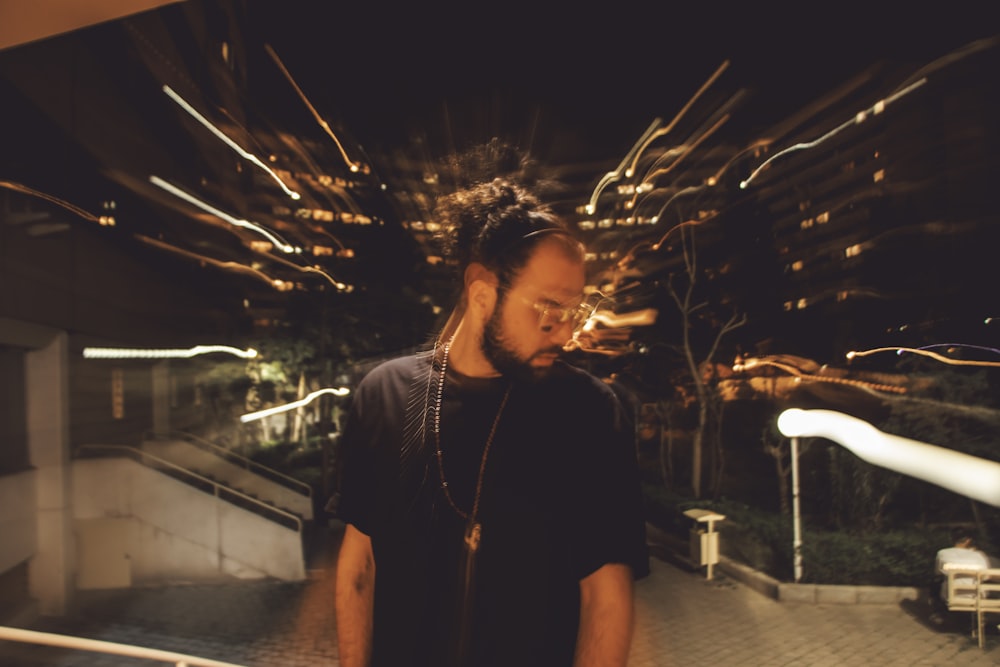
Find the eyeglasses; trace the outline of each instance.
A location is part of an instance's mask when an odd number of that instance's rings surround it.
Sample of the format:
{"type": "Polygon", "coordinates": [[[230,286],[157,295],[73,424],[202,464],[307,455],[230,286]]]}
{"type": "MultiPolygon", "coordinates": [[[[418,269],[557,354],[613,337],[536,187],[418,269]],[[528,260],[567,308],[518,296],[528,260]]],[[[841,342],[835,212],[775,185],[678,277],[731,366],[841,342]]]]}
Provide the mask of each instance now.
{"type": "Polygon", "coordinates": [[[539,315],[539,328],[546,331],[570,322],[572,327],[573,331],[580,329],[594,312],[594,305],[585,302],[569,307],[564,307],[551,302],[539,301],[534,302],[524,299],[525,303],[531,306],[539,315]]]}

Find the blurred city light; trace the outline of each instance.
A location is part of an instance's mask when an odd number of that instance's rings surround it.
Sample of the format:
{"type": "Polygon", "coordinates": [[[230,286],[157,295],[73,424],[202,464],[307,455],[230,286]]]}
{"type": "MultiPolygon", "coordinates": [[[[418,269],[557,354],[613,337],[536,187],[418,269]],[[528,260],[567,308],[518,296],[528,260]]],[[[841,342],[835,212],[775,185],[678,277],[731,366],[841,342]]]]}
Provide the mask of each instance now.
{"type": "Polygon", "coordinates": [[[245,423],[261,419],[269,416],[301,407],[311,402],[322,394],[331,394],[335,396],[342,397],[349,394],[350,390],[344,387],[338,388],[325,388],[312,392],[302,399],[289,403],[245,414],[240,416],[240,422],[245,423]]]}
{"type": "Polygon", "coordinates": [[[196,356],[215,353],[227,353],[245,359],[250,359],[258,356],[258,352],[253,347],[245,350],[225,345],[199,345],[185,349],[155,348],[123,348],[89,347],[84,348],[83,353],[84,358],[93,359],[154,359],[177,358],[190,358],[196,356]]]}

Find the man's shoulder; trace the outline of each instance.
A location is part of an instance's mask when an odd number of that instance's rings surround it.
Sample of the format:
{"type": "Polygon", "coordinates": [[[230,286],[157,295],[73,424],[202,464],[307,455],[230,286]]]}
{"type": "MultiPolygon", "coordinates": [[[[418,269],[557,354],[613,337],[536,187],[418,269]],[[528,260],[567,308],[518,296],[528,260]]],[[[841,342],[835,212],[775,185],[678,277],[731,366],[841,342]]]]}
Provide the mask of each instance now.
{"type": "Polygon", "coordinates": [[[416,371],[427,364],[428,353],[414,353],[391,358],[376,365],[360,380],[359,387],[364,387],[387,382],[391,382],[400,379],[411,379],[416,371]]]}
{"type": "Polygon", "coordinates": [[[988,556],[983,552],[973,549],[953,547],[940,550],[937,555],[937,561],[942,566],[950,565],[955,566],[989,567],[990,562],[988,556]]]}

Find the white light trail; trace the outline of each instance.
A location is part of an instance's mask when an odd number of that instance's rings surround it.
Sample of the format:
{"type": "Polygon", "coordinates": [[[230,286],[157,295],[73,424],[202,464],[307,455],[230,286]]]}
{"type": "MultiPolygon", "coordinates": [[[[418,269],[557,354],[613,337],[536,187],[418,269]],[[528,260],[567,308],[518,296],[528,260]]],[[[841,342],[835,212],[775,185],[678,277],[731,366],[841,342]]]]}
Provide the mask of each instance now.
{"type": "Polygon", "coordinates": [[[859,125],[870,117],[882,113],[886,106],[925,84],[927,79],[923,78],[884,99],[877,102],[869,108],[859,112],[851,119],[834,128],[818,138],[808,142],[799,143],[781,150],[766,160],[753,171],[748,178],[740,183],[740,189],[746,189],[759,173],[775,160],[791,152],[813,148],[852,125],[859,125]]]}
{"type": "Polygon", "coordinates": [[[777,419],[778,430],[786,437],[821,437],[834,441],[869,463],[926,481],[959,494],[1000,508],[1000,463],[966,454],[946,448],[882,432],[867,422],[846,414],[829,410],[792,408],[782,412],[777,419]]]}
{"type": "Polygon", "coordinates": [[[309,403],[321,395],[326,394],[330,394],[340,397],[348,395],[351,391],[343,386],[339,388],[326,388],[315,391],[300,400],[254,412],[245,414],[240,417],[240,422],[245,423],[261,419],[269,416],[301,407],[309,403]]]}
{"type": "Polygon", "coordinates": [[[153,184],[211,214],[237,227],[248,229],[262,235],[270,241],[279,249],[287,254],[296,254],[301,252],[301,248],[293,246],[276,234],[259,224],[243,219],[239,219],[234,217],[154,175],[148,178],[153,184]]]}
{"type": "Polygon", "coordinates": [[[1000,367],[1000,362],[981,361],[953,359],[927,349],[903,347],[882,347],[859,351],[850,351],[845,355],[848,360],[856,358],[884,352],[894,352],[898,355],[907,352],[931,358],[937,361],[951,365],[993,367],[1000,367]]]}
{"type": "Polygon", "coordinates": [[[152,359],[175,358],[189,358],[200,355],[216,353],[224,353],[247,359],[255,358],[259,353],[254,349],[250,348],[245,350],[225,345],[199,345],[185,349],[155,348],[146,349],[128,348],[85,347],[83,351],[84,358],[93,359],[152,359]]]}
{"type": "Polygon", "coordinates": [[[291,199],[296,200],[302,198],[300,194],[290,189],[273,170],[255,155],[241,147],[220,130],[167,85],[163,85],[162,90],[189,114],[242,157],[248,160],[269,174],[272,178],[291,199]]]}

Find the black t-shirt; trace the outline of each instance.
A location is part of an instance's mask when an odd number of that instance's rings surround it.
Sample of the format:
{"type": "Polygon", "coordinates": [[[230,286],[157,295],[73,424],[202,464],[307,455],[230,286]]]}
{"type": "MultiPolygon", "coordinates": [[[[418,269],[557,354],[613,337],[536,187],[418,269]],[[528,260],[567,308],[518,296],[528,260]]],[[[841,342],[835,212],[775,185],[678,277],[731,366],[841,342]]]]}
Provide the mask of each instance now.
{"type": "Polygon", "coordinates": [[[355,394],[342,440],[346,459],[338,516],[372,538],[376,568],[373,661],[375,666],[454,666],[460,637],[469,637],[468,666],[517,665],[555,667],[572,664],[579,616],[579,581],[607,563],[627,563],[637,578],[648,573],[648,556],[633,442],[623,426],[620,404],[610,388],[582,370],[558,362],[550,375],[537,383],[511,383],[507,379],[470,378],[448,370],[440,417],[441,462],[453,504],[466,515],[471,513],[485,445],[506,391],[510,391],[483,468],[483,480],[476,520],[482,525],[482,539],[470,571],[463,540],[467,523],[442,492],[433,425],[440,368],[425,355],[400,358],[378,366],[361,382],[355,394]]]}

